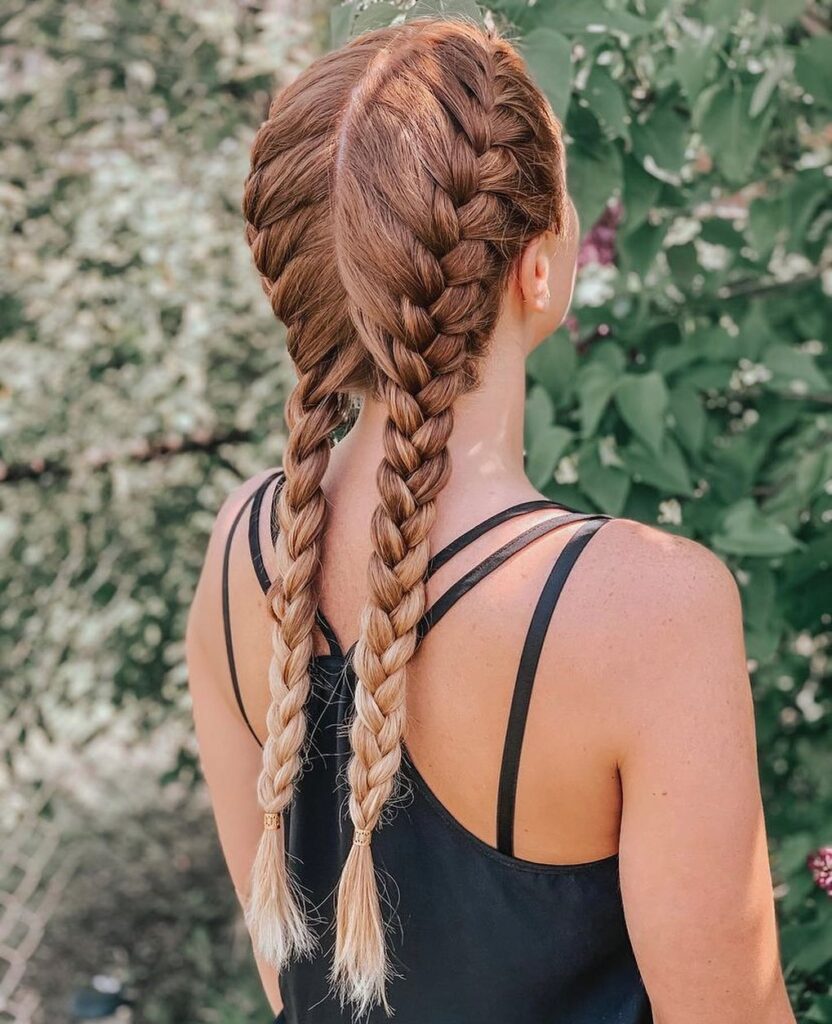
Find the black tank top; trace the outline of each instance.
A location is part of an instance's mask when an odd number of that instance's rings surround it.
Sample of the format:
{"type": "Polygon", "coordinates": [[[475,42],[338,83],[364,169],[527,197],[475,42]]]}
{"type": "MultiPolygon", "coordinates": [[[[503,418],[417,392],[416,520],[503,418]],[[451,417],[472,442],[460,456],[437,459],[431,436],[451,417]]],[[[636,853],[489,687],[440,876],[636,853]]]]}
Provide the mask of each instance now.
{"type": "MultiPolygon", "coordinates": [[[[567,512],[531,526],[467,572],[426,610],[418,630],[420,640],[464,594],[529,543],[570,522],[583,522],[555,560],[532,615],[518,667],[508,720],[497,794],[497,848],[490,846],[457,821],[436,797],[404,748],[401,771],[403,799],[373,837],[374,858],[384,891],[394,910],[387,941],[398,975],[387,988],[397,1024],[642,1024],[653,1022],[649,1002],[628,937],[619,885],[618,854],[580,864],[553,865],[516,858],[513,853],[515,799],[522,742],[538,659],[559,594],[580,552],[611,516],[586,513],[543,499],[523,502],[499,512],[461,535],[430,559],[428,576],[481,535],[508,519],[545,507],[567,512]]],[[[352,838],[344,781],[350,754],[347,727],[351,714],[355,677],[351,662],[354,644],[345,655],[327,618],[319,611],[317,620],[330,651],[312,659],[306,764],[285,817],[285,835],[294,870],[319,916],[320,956],[293,962],[278,979],[285,1007],[275,1024],[345,1024],[353,1019],[328,992],[327,978],[333,938],[334,893],[352,838]]],[[[228,562],[233,531],[249,504],[249,550],[263,592],[270,586],[259,542],[260,513],[265,491],[280,471],[265,479],[240,510],[228,536],[223,567],[223,613],[231,678],[241,713],[259,745],[242,701],[234,660],[228,593],[228,562]]],[[[389,1021],[379,1007],[364,1018],[372,1024],[389,1021]]],[[[273,541],[277,516],[270,515],[273,541]]]]}

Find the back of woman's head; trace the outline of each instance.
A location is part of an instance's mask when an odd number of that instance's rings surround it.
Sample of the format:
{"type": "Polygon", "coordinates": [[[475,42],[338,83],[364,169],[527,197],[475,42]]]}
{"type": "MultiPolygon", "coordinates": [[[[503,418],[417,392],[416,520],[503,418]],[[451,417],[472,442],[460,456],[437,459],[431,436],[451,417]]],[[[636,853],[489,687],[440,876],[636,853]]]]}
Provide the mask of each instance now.
{"type": "Polygon", "coordinates": [[[422,18],[367,33],[316,62],[276,98],[256,138],[244,205],[249,241],[275,312],[287,325],[287,341],[299,378],[286,410],[289,435],[284,455],[285,482],[279,500],[278,571],[272,594],[274,654],[269,674],[272,701],[258,794],[267,817],[255,864],[247,919],[260,952],[278,966],[314,945],[298,892],[287,871],[278,825],[302,763],[312,639],[318,596],[318,568],[326,505],[320,486],[328,462],[331,433],[344,420],[346,396],[364,394],[386,403],[383,459],[376,476],[380,500],[372,518],[368,592],[355,653],[355,713],[350,730],[349,809],[355,836],[339,882],[332,982],[361,1012],[379,1002],[389,1010],[384,989],[391,973],[370,841],[384,808],[395,792],[405,725],[406,667],[417,646],[417,625],[425,609],[425,584],[437,498],[451,471],[447,448],[456,398],[479,385],[481,361],[487,351],[509,275],[528,240],[547,230],[564,231],[567,202],[560,127],[514,48],[498,34],[462,21],[422,18]]]}

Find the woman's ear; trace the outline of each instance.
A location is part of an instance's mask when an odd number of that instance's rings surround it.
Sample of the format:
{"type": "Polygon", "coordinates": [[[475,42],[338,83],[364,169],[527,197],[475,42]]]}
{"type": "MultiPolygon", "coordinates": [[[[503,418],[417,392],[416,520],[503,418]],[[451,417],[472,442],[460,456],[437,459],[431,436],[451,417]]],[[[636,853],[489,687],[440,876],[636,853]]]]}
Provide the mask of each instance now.
{"type": "Polygon", "coordinates": [[[523,301],[529,311],[542,313],[546,311],[551,297],[550,293],[551,261],[547,246],[552,241],[548,238],[549,232],[545,232],[529,241],[522,253],[518,267],[518,282],[523,301]]]}

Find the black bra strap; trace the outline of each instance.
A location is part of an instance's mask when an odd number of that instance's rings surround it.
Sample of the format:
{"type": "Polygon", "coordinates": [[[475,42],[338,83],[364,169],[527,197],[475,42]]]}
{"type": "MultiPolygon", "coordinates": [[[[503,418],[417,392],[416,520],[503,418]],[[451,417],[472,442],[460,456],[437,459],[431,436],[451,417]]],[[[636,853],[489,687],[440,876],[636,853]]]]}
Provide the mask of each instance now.
{"type": "Polygon", "coordinates": [[[599,515],[577,529],[559,555],[545,583],[531,619],[518,667],[514,692],[509,714],[498,788],[497,809],[497,847],[503,853],[513,857],[516,796],[522,745],[536,671],[543,645],[555,606],[567,578],[579,555],[590,540],[611,516],[599,515]]]}
{"type": "Polygon", "coordinates": [[[248,504],[259,495],[262,502],[262,495],[258,490],[246,499],[237,513],[229,529],[224,548],[221,589],[222,593],[222,608],[224,633],[227,657],[233,688],[236,700],[245,723],[258,744],[262,745],[247,715],[241,695],[234,654],[230,614],[229,587],[229,568],[231,548],[235,530],[248,504]]]}

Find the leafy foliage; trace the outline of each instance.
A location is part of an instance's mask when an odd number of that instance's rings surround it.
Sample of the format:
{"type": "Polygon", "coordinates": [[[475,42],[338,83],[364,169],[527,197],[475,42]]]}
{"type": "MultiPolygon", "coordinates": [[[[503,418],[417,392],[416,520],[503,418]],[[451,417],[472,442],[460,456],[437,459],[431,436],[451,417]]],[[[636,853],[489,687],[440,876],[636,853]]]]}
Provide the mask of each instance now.
{"type": "MultiPolygon", "coordinates": [[[[828,657],[832,595],[832,393],[828,322],[832,276],[830,171],[830,12],[805,0],[536,0],[493,0],[488,10],[470,0],[420,0],[415,5],[350,3],[332,8],[331,41],[420,12],[495,19],[517,42],[569,133],[569,184],[587,234],[571,319],[530,358],[526,430],[528,473],[536,486],[565,502],[657,524],[705,543],[727,560],[741,587],[757,714],[760,762],[787,977],[801,1021],[832,1023],[832,905],[807,868],[807,855],[832,841],[832,749],[828,657]]],[[[243,240],[239,205],[250,137],[263,115],[276,72],[286,79],[314,53],[315,6],[305,4],[299,17],[272,3],[13,0],[0,17],[0,120],[3,126],[0,428],[2,629],[4,756],[9,777],[31,765],[43,738],[72,747],[118,726],[141,744],[176,717],[183,722],[181,752],[159,766],[159,783],[196,778],[181,644],[185,613],[213,515],[232,484],[277,460],[288,365],[243,240]]],[[[217,995],[223,1021],[239,1020],[217,995]]],[[[154,1004],[154,1020],[172,1019],[154,1004]]]]}

